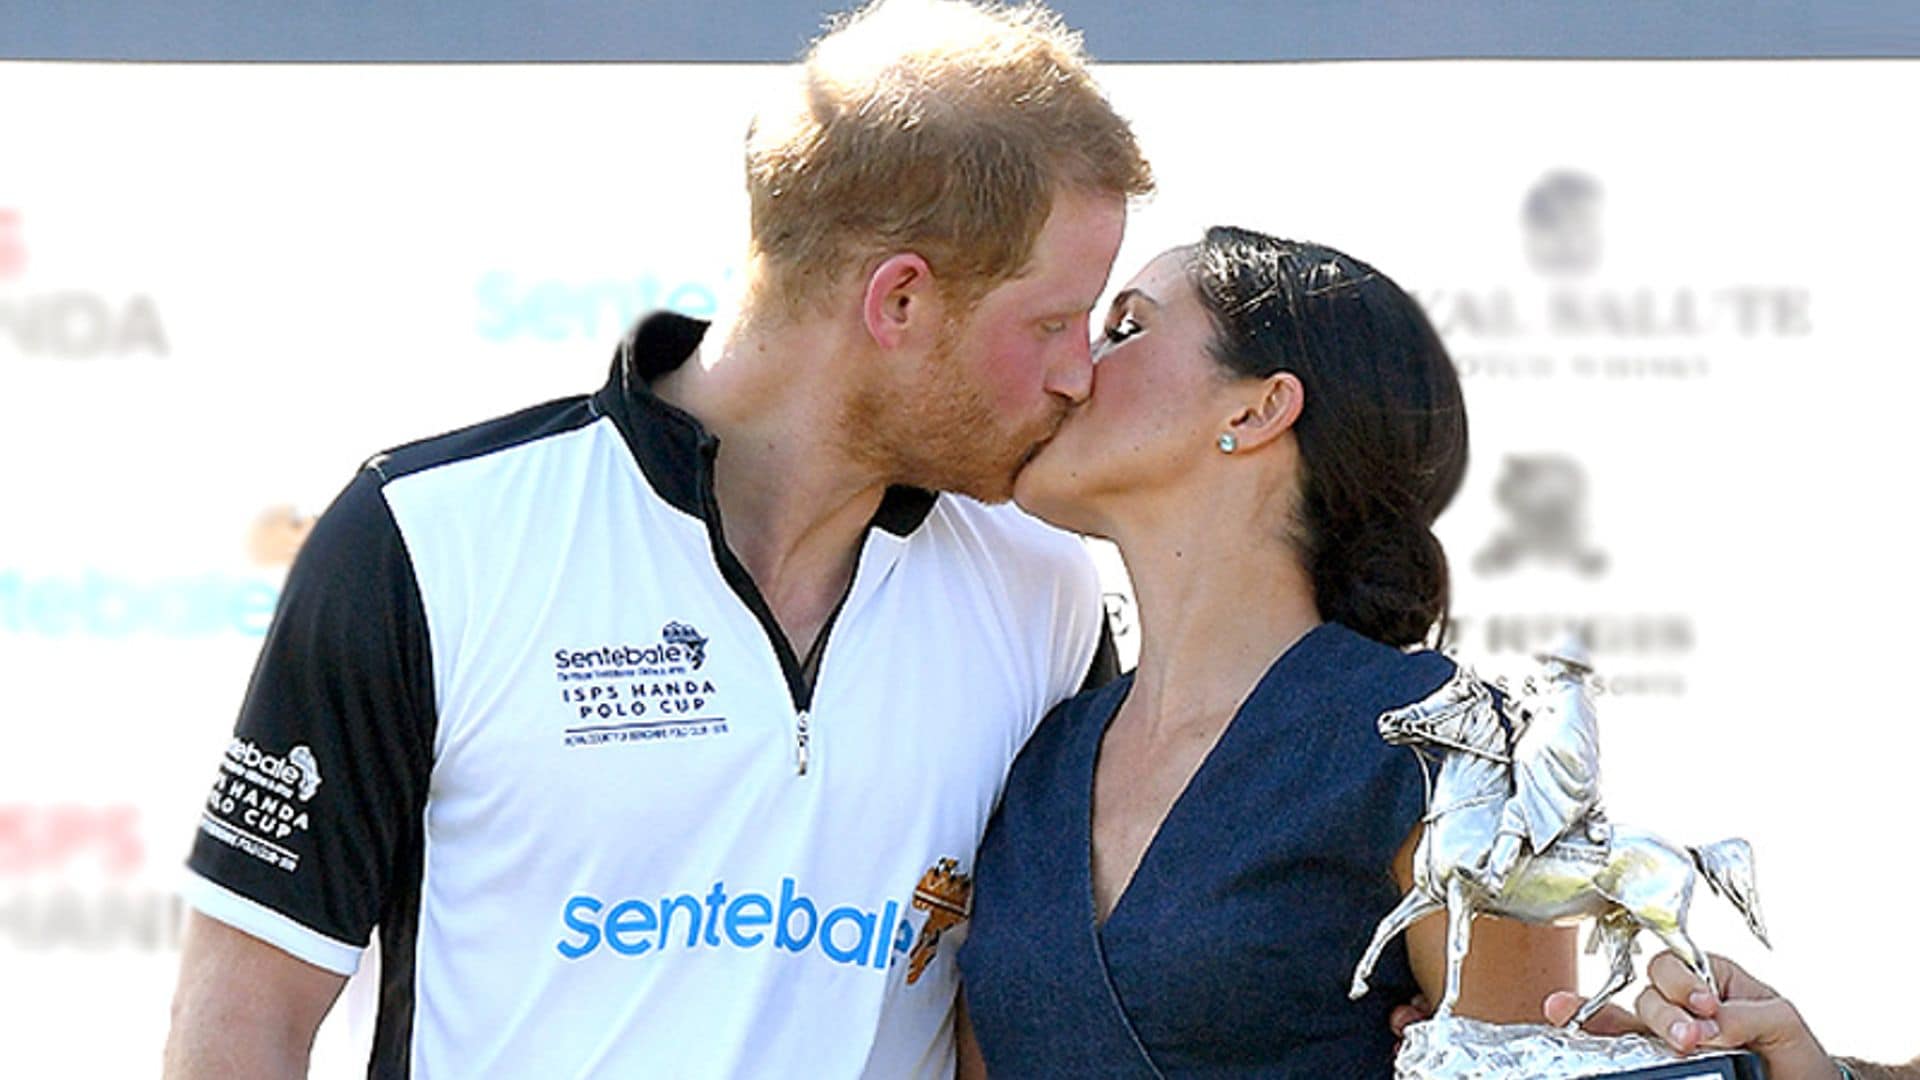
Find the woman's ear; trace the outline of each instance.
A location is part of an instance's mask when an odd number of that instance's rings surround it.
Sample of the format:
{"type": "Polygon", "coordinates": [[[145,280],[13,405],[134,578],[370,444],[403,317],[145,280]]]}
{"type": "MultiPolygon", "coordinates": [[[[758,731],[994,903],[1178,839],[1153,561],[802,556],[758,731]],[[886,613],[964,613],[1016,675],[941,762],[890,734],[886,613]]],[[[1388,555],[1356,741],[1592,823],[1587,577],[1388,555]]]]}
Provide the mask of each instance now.
{"type": "Polygon", "coordinates": [[[914,326],[930,317],[937,318],[931,270],[924,259],[915,253],[898,253],[887,258],[877,265],[868,278],[862,301],[862,314],[866,331],[875,343],[885,349],[897,348],[904,344],[914,326]]]}
{"type": "Polygon", "coordinates": [[[1282,371],[1259,381],[1245,407],[1229,420],[1224,433],[1232,435],[1237,450],[1250,450],[1271,442],[1290,430],[1297,421],[1304,403],[1304,390],[1298,377],[1290,372],[1282,371]]]}

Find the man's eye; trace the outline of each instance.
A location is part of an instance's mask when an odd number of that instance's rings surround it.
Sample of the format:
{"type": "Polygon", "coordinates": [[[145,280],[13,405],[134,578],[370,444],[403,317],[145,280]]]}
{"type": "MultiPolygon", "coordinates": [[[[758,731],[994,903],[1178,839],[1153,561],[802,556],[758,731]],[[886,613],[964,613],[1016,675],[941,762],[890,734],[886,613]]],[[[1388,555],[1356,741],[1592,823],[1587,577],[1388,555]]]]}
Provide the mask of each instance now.
{"type": "Polygon", "coordinates": [[[1131,315],[1125,315],[1118,322],[1106,329],[1105,336],[1108,342],[1117,345],[1139,332],[1141,328],[1131,315]]]}

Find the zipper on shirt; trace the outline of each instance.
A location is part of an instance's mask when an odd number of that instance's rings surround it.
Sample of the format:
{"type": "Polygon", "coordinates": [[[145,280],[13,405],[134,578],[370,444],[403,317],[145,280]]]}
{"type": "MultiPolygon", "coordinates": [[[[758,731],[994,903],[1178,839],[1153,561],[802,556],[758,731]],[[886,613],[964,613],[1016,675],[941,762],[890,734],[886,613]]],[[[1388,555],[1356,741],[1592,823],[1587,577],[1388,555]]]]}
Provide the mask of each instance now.
{"type": "Polygon", "coordinates": [[[714,465],[719,441],[711,435],[703,435],[700,444],[700,487],[702,511],[707,524],[712,552],[721,574],[762,627],[783,674],[795,712],[794,739],[796,776],[806,776],[811,756],[810,716],[811,703],[827,639],[852,592],[858,573],[858,563],[837,606],[823,624],[806,659],[798,657],[758,587],[726,542],[713,485],[714,465]]]}
{"type": "Polygon", "coordinates": [[[702,514],[707,526],[712,554],[723,577],[760,624],[773,650],[787,686],[795,710],[805,710],[810,703],[811,687],[803,676],[801,663],[755,582],[726,542],[713,485],[714,465],[719,441],[711,435],[703,435],[700,442],[700,467],[699,484],[702,514]]]}

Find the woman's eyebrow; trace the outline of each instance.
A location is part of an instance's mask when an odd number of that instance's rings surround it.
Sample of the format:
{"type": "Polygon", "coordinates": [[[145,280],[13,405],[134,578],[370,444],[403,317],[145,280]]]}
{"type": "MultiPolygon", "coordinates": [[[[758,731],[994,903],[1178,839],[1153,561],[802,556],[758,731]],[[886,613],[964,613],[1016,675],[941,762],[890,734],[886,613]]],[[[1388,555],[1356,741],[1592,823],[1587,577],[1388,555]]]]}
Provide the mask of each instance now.
{"type": "Polygon", "coordinates": [[[1131,287],[1122,290],[1115,296],[1111,306],[1116,309],[1124,306],[1131,300],[1138,300],[1157,308],[1162,307],[1151,295],[1135,287],[1131,287]]]}

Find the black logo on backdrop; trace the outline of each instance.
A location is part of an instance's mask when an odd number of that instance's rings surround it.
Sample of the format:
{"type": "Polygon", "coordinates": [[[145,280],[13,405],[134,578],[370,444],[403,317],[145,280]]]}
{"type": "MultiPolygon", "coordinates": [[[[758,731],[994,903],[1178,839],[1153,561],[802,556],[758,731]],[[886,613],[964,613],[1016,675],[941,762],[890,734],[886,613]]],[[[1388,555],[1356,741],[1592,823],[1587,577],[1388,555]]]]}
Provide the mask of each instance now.
{"type": "Polygon", "coordinates": [[[1483,574],[1502,573],[1528,561],[1570,568],[1585,577],[1597,576],[1607,568],[1607,554],[1588,543],[1585,516],[1587,481],[1585,471],[1574,458],[1561,454],[1506,455],[1494,497],[1508,519],[1474,558],[1474,569],[1483,574]]]}
{"type": "Polygon", "coordinates": [[[1601,183],[1592,173],[1568,169],[1545,173],[1526,188],[1519,207],[1520,240],[1535,279],[1440,285],[1418,290],[1417,297],[1448,346],[1463,378],[1542,379],[1565,377],[1602,380],[1647,379],[1681,382],[1710,376],[1720,364],[1747,359],[1747,345],[1803,339],[1813,332],[1812,290],[1803,285],[1747,281],[1677,281],[1666,275],[1685,268],[1686,259],[1667,258],[1656,277],[1626,277],[1602,271],[1602,255],[1617,245],[1607,234],[1601,183]]]}
{"type": "Polygon", "coordinates": [[[1563,169],[1546,174],[1529,190],[1524,203],[1525,246],[1530,263],[1540,272],[1571,275],[1589,272],[1599,264],[1602,244],[1600,222],[1600,186],[1593,176],[1563,169]]]}

